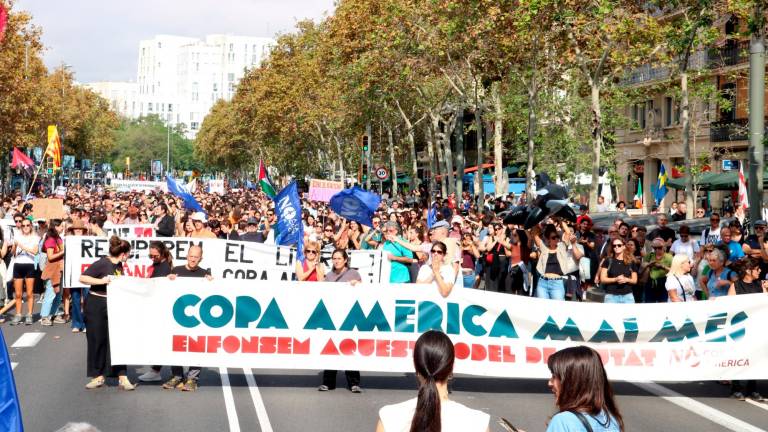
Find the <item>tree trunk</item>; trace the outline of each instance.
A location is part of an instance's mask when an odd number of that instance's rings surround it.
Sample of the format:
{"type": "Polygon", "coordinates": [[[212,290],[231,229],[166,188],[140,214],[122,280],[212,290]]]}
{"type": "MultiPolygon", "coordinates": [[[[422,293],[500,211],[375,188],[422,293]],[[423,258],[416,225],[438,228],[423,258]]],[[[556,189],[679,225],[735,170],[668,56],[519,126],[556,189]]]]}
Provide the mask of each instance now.
{"type": "Polygon", "coordinates": [[[456,193],[458,198],[461,199],[463,192],[463,177],[465,168],[464,143],[464,126],[463,117],[464,111],[463,107],[458,107],[456,113],[456,119],[454,131],[456,147],[456,172],[459,177],[456,182],[456,193]]]}
{"type": "Polygon", "coordinates": [[[394,198],[397,196],[397,174],[394,141],[392,128],[387,124],[387,135],[389,151],[390,161],[390,177],[392,186],[391,189],[391,197],[394,198]]]}
{"type": "Polygon", "coordinates": [[[397,107],[400,114],[406,127],[408,144],[411,163],[410,172],[411,170],[411,178],[410,185],[411,191],[417,190],[419,183],[418,179],[417,156],[415,145],[415,140],[413,127],[412,123],[400,106],[399,102],[396,102],[397,107]]]}
{"type": "Polygon", "coordinates": [[[475,199],[478,204],[478,208],[481,208],[484,200],[483,185],[482,177],[483,173],[482,167],[484,150],[483,145],[483,125],[482,123],[480,107],[476,104],[474,112],[476,131],[476,143],[477,155],[476,159],[477,169],[475,173],[474,184],[474,189],[475,199]]]}
{"type": "Polygon", "coordinates": [[[494,162],[495,184],[495,195],[498,197],[505,196],[509,189],[508,183],[505,183],[503,173],[504,169],[503,164],[503,146],[502,142],[503,132],[503,107],[501,102],[501,98],[499,90],[500,82],[495,82],[491,88],[491,96],[493,103],[495,112],[494,119],[494,162]]]}
{"type": "MultiPolygon", "coordinates": [[[[455,182],[456,174],[454,170],[453,159],[453,154],[451,146],[450,135],[447,131],[453,130],[453,121],[451,120],[445,124],[445,132],[441,130],[437,134],[439,138],[439,141],[442,145],[445,161],[447,176],[446,181],[447,183],[446,188],[448,194],[455,192],[456,188],[455,182]]],[[[438,127],[441,125],[438,121],[438,127]]]]}
{"type": "MultiPolygon", "coordinates": [[[[528,123],[527,134],[528,138],[527,153],[526,186],[527,203],[531,203],[533,200],[535,191],[533,183],[535,174],[533,169],[535,152],[535,141],[537,121],[537,115],[536,111],[537,107],[537,103],[535,87],[528,89],[528,103],[529,107],[528,112],[528,123]]],[[[535,86],[535,77],[532,77],[531,86],[535,86]]]]}
{"type": "Polygon", "coordinates": [[[448,193],[447,185],[448,181],[448,169],[445,163],[444,149],[439,137],[439,118],[435,117],[431,117],[431,122],[430,137],[437,150],[437,160],[439,168],[442,174],[441,177],[441,196],[446,197],[448,193]]]}
{"type": "Polygon", "coordinates": [[[435,181],[436,177],[439,173],[439,166],[435,162],[435,151],[431,131],[431,127],[428,123],[424,125],[425,136],[427,144],[427,152],[429,160],[429,169],[430,173],[429,178],[429,187],[428,194],[430,198],[429,200],[431,204],[432,199],[431,197],[435,190],[436,186],[435,181]]]}
{"type": "Polygon", "coordinates": [[[690,146],[690,114],[688,84],[688,74],[684,69],[681,73],[681,103],[682,141],[684,162],[686,175],[685,180],[685,200],[687,208],[686,213],[686,219],[692,219],[695,212],[695,201],[693,185],[692,164],[690,146]]]}
{"type": "Polygon", "coordinates": [[[338,136],[334,135],[334,139],[336,144],[339,169],[339,174],[341,182],[345,182],[345,174],[343,162],[342,146],[338,136]]]}
{"type": "Polygon", "coordinates": [[[590,79],[591,97],[591,106],[593,118],[592,123],[593,147],[592,176],[592,180],[590,188],[589,201],[590,212],[597,212],[597,203],[599,179],[600,158],[603,140],[600,98],[600,86],[590,79]]]}

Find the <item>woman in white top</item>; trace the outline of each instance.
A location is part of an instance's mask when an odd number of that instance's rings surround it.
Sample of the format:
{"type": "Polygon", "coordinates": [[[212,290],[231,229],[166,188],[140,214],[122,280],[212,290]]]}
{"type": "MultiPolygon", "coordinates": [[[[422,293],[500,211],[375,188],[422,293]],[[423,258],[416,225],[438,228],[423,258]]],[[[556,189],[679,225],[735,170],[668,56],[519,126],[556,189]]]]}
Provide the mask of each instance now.
{"type": "Polygon", "coordinates": [[[448,399],[447,382],[452,375],[455,356],[453,343],[444,333],[431,330],[419,336],[414,349],[414,365],[419,385],[417,398],[400,403],[382,407],[379,412],[379,420],[375,432],[454,432],[478,432],[489,431],[489,415],[480,411],[472,409],[448,399]]]}
{"type": "Polygon", "coordinates": [[[452,264],[446,262],[445,257],[447,250],[447,246],[442,241],[436,241],[432,243],[431,252],[431,264],[425,264],[421,266],[418,273],[416,283],[425,284],[434,284],[443,297],[447,297],[457,283],[458,277],[461,273],[456,270],[452,264]]]}
{"type": "Polygon", "coordinates": [[[40,237],[34,234],[32,227],[32,220],[24,218],[21,223],[21,233],[14,236],[13,247],[12,253],[14,258],[13,281],[15,296],[15,304],[16,314],[11,322],[11,325],[16,325],[21,323],[22,317],[22,290],[25,286],[27,297],[27,313],[24,318],[25,325],[29,325],[33,324],[33,320],[32,315],[34,303],[34,297],[33,292],[35,277],[35,257],[39,251],[40,237]]]}
{"type": "Polygon", "coordinates": [[[674,255],[666,281],[665,286],[669,294],[668,299],[669,302],[679,302],[696,301],[695,294],[696,289],[694,281],[690,273],[692,265],[688,255],[684,254],[674,255]]]}

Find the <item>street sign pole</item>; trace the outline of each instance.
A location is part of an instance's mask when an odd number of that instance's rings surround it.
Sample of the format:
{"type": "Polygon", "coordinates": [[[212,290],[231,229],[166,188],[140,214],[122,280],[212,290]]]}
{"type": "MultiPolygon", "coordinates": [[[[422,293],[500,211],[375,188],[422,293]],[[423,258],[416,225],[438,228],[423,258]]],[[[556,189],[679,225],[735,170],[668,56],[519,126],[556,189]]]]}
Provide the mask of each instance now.
{"type": "MultiPolygon", "coordinates": [[[[749,172],[748,182],[749,214],[752,223],[762,218],[762,201],[764,154],[764,115],[765,69],[765,36],[762,25],[752,31],[750,45],[749,92],[749,172]]],[[[761,1],[756,3],[755,10],[755,17],[760,23],[764,12],[761,1]]]]}

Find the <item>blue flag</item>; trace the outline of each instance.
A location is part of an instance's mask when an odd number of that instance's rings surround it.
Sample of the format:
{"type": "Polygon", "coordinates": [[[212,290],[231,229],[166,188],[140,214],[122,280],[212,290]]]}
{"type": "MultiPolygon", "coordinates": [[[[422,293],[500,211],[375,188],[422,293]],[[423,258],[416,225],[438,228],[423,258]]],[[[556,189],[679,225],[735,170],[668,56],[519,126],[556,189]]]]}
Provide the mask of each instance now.
{"type": "Polygon", "coordinates": [[[295,180],[293,181],[276,195],[274,200],[275,204],[275,212],[277,216],[277,226],[276,230],[277,234],[275,240],[277,245],[291,245],[296,244],[297,250],[297,261],[304,262],[304,238],[301,205],[295,180]]]}
{"type": "Polygon", "coordinates": [[[246,189],[250,190],[254,190],[257,188],[256,185],[249,180],[246,179],[245,184],[246,189]]]}
{"type": "Polygon", "coordinates": [[[332,210],[342,217],[360,223],[361,225],[372,226],[372,218],[381,201],[381,197],[377,194],[365,190],[356,185],[351,188],[345,189],[333,195],[330,199],[329,204],[332,210]]]}
{"type": "Polygon", "coordinates": [[[655,196],[655,200],[657,205],[662,201],[664,197],[667,193],[667,175],[665,167],[664,167],[663,162],[660,166],[660,168],[657,180],[655,196]]]}
{"type": "Polygon", "coordinates": [[[184,203],[184,207],[196,211],[205,213],[205,211],[202,207],[190,193],[179,187],[174,178],[167,174],[166,178],[168,191],[174,195],[182,199],[184,203]]]}
{"type": "Polygon", "coordinates": [[[437,211],[437,207],[433,203],[433,205],[430,209],[427,214],[427,229],[431,229],[432,225],[436,222],[437,211]]]}
{"type": "Polygon", "coordinates": [[[11,365],[3,333],[4,332],[0,331],[0,369],[0,430],[14,432],[23,432],[23,426],[21,410],[11,365]]]}

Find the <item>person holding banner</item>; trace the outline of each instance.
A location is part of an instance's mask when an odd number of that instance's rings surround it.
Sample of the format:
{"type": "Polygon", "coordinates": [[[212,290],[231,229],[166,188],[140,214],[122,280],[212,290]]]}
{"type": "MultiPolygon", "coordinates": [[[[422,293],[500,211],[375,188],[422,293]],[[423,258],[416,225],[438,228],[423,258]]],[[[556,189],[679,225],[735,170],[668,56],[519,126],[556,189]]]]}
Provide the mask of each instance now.
{"type": "Polygon", "coordinates": [[[548,360],[548,367],[552,375],[547,383],[554,395],[556,404],[559,412],[550,419],[546,431],[553,432],[582,431],[621,432],[625,430],[622,416],[614,399],[614,395],[600,356],[595,350],[585,346],[577,346],[563,349],[551,355],[548,360]]]}
{"type": "Polygon", "coordinates": [[[130,382],[127,377],[127,367],[123,365],[111,365],[108,319],[107,298],[108,284],[117,276],[123,275],[123,266],[129,256],[131,247],[129,242],[114,236],[109,240],[109,256],[103,257],[89,266],[79,278],[79,282],[91,287],[85,310],[85,322],[87,333],[87,373],[92,379],[85,387],[89,389],[94,389],[104,386],[106,380],[104,375],[117,376],[120,390],[135,391],[136,385],[130,382]]]}
{"type": "MultiPolygon", "coordinates": [[[[760,275],[761,269],[758,261],[752,258],[746,258],[738,263],[737,267],[738,279],[730,285],[728,292],[728,296],[750,294],[768,293],[768,281],[764,280],[760,280],[760,275]]],[[[744,381],[734,380],[731,383],[731,398],[743,401],[747,398],[759,402],[764,401],[763,397],[757,391],[757,380],[748,380],[744,381]]]]}
{"type": "Polygon", "coordinates": [[[448,383],[452,376],[455,357],[454,347],[450,338],[441,332],[431,330],[424,333],[417,339],[414,349],[413,360],[419,388],[417,397],[400,403],[382,407],[379,411],[379,418],[375,432],[407,431],[480,432],[490,430],[489,426],[490,416],[482,411],[471,409],[457,402],[449,400],[448,383]]]}
{"type": "MultiPolygon", "coordinates": [[[[66,315],[68,313],[72,320],[71,325],[73,333],[85,332],[85,325],[82,303],[87,302],[88,288],[66,288],[64,295],[64,310],[66,315]]],[[[88,235],[88,230],[80,218],[75,218],[67,229],[67,235],[80,236],[88,235]]]]}
{"type": "Polygon", "coordinates": [[[450,263],[446,263],[447,246],[442,242],[436,241],[432,243],[431,252],[431,263],[423,265],[420,269],[418,274],[416,283],[423,284],[434,284],[442,297],[448,297],[456,285],[461,279],[461,273],[456,271],[455,267],[450,263]]]}
{"type": "MultiPolygon", "coordinates": [[[[151,278],[168,277],[172,272],[173,265],[172,262],[172,255],[164,243],[160,241],[151,241],[149,248],[149,257],[152,261],[149,272],[151,278]]],[[[145,373],[138,377],[139,381],[146,382],[156,382],[162,379],[160,372],[163,365],[155,365],[151,367],[150,371],[145,373]]]]}
{"type": "Polygon", "coordinates": [[[298,280],[304,282],[311,282],[324,281],[326,271],[324,266],[320,261],[320,246],[318,242],[306,241],[304,247],[305,259],[301,263],[298,259],[295,266],[295,273],[298,280]]]}
{"type": "MultiPolygon", "coordinates": [[[[333,268],[325,277],[325,282],[347,282],[354,286],[363,280],[357,270],[348,268],[349,258],[347,252],[343,249],[335,249],[332,255],[333,268]]],[[[322,384],[318,387],[318,391],[327,391],[336,389],[336,382],[337,370],[324,370],[323,375],[322,384]]],[[[360,371],[345,371],[348,388],[352,393],[361,393],[360,380],[360,371]]]]}

